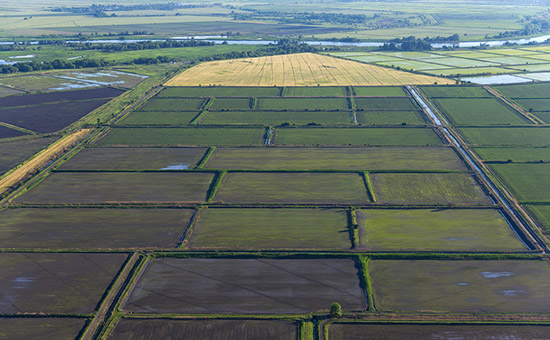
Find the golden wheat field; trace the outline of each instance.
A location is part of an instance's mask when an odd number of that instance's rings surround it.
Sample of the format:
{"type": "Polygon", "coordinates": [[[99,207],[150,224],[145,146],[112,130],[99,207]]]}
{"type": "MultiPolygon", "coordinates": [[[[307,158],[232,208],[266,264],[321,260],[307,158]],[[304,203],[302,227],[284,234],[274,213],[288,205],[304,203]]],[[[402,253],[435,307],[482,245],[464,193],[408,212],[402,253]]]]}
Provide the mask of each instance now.
{"type": "Polygon", "coordinates": [[[299,54],[283,55],[265,57],[227,60],[203,63],[187,70],[168,81],[166,86],[193,86],[204,85],[243,86],[313,86],[317,85],[326,86],[338,86],[355,85],[372,86],[395,85],[413,85],[432,84],[436,82],[440,84],[451,84],[452,80],[405,72],[312,53],[303,53],[299,54]]]}

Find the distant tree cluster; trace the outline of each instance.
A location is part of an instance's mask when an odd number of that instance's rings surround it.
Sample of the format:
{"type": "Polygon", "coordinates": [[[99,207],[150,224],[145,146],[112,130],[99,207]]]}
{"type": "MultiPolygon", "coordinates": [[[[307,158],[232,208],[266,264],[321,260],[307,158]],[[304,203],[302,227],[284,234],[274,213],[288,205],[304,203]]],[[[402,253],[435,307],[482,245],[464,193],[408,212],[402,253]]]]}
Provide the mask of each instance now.
{"type": "Polygon", "coordinates": [[[99,13],[111,11],[128,11],[151,10],[156,10],[171,11],[179,9],[192,8],[202,8],[215,6],[208,4],[168,3],[162,3],[158,4],[140,4],[130,5],[108,4],[92,4],[91,6],[81,7],[59,7],[51,8],[50,11],[55,12],[67,12],[81,14],[95,15],[99,13]]]}
{"type": "Polygon", "coordinates": [[[382,50],[395,51],[428,51],[432,49],[431,43],[442,43],[446,42],[451,43],[455,43],[459,41],[459,36],[455,34],[448,37],[439,37],[431,38],[427,37],[423,39],[417,38],[415,36],[411,36],[403,38],[394,39],[389,42],[384,44],[381,48],[382,50]]]}
{"type": "Polygon", "coordinates": [[[131,51],[155,49],[173,48],[192,47],[212,46],[216,43],[199,40],[188,40],[184,41],[172,40],[163,41],[157,40],[159,41],[147,41],[131,43],[103,44],[99,44],[90,42],[86,43],[82,43],[68,44],[75,50],[100,50],[104,52],[118,52],[131,51]]]}
{"type": "Polygon", "coordinates": [[[513,31],[509,31],[501,32],[493,38],[507,38],[521,36],[526,36],[545,33],[550,32],[550,12],[543,15],[536,17],[529,16],[525,18],[528,22],[522,29],[513,31]]]}
{"type": "Polygon", "coordinates": [[[366,15],[360,14],[327,13],[301,12],[288,12],[270,11],[248,10],[246,12],[232,13],[233,20],[260,20],[273,19],[280,23],[287,24],[299,23],[300,24],[319,24],[323,23],[338,24],[346,24],[350,25],[357,24],[364,24],[368,19],[366,15]]]}

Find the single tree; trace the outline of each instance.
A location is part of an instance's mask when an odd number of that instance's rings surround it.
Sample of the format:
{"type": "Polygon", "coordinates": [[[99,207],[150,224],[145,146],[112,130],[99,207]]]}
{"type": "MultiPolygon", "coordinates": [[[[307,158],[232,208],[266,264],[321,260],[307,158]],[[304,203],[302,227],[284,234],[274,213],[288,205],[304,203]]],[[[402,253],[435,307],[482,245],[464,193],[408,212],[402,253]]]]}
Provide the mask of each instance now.
{"type": "Polygon", "coordinates": [[[343,312],[342,313],[342,308],[340,304],[336,302],[335,302],[331,304],[330,309],[330,317],[333,318],[338,318],[342,316],[343,312]]]}

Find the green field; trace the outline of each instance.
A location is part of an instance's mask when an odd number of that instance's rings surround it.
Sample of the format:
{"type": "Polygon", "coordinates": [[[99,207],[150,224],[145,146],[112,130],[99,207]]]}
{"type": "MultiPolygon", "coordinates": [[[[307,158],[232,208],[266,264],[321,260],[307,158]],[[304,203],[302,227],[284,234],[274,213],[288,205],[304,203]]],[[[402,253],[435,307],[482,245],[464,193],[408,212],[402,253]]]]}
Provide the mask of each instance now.
{"type": "Polygon", "coordinates": [[[373,146],[377,145],[384,146],[388,145],[399,146],[433,146],[442,145],[441,141],[432,129],[426,128],[372,128],[340,129],[336,128],[284,129],[276,129],[275,144],[288,145],[369,145],[373,146]]]}
{"type": "Polygon", "coordinates": [[[311,123],[327,125],[332,124],[352,124],[352,116],[350,112],[344,111],[325,111],[305,112],[258,111],[238,112],[240,111],[220,112],[209,111],[201,121],[201,124],[210,124],[214,125],[218,124],[243,125],[262,125],[266,126],[279,125],[283,124],[306,125],[311,123]]]}
{"type": "Polygon", "coordinates": [[[173,146],[231,145],[263,145],[264,141],[265,129],[256,129],[234,128],[230,129],[204,128],[190,128],[186,129],[178,128],[149,128],[145,129],[133,128],[113,128],[107,135],[99,140],[97,144],[103,146],[107,145],[160,146],[173,146]]]}
{"type": "Polygon", "coordinates": [[[489,167],[505,185],[518,200],[523,201],[539,201],[550,202],[550,182],[548,176],[550,169],[550,164],[515,164],[490,164],[489,167]]]}
{"type": "Polygon", "coordinates": [[[367,125],[425,125],[426,121],[423,119],[422,114],[418,111],[363,111],[356,113],[357,121],[358,124],[367,125]]]}
{"type": "Polygon", "coordinates": [[[471,86],[467,87],[463,86],[425,86],[421,87],[423,92],[430,98],[491,98],[492,96],[488,91],[480,87],[475,87],[471,86]]]}
{"type": "Polygon", "coordinates": [[[440,110],[444,112],[449,119],[454,123],[458,125],[520,125],[529,124],[531,123],[496,98],[441,98],[433,100],[440,110]]]}
{"type": "Polygon", "coordinates": [[[418,108],[410,98],[398,97],[389,97],[385,98],[355,98],[358,110],[375,111],[411,111],[418,110],[418,108]]]}
{"type": "Polygon", "coordinates": [[[548,112],[536,112],[533,114],[542,120],[547,124],[550,124],[550,111],[548,112]]]}
{"type": "Polygon", "coordinates": [[[214,198],[216,202],[235,203],[307,203],[330,204],[359,204],[368,203],[367,191],[362,178],[359,174],[297,173],[229,173],[224,178],[214,198]]]}
{"type": "Polygon", "coordinates": [[[546,293],[550,287],[550,267],[546,261],[512,261],[508,260],[496,261],[472,261],[394,260],[375,260],[369,262],[369,271],[373,284],[376,306],[379,311],[433,311],[510,313],[547,312],[550,298],[546,293]]]}
{"type": "Polygon", "coordinates": [[[492,86],[506,96],[513,99],[522,98],[547,98],[550,91],[550,83],[542,83],[540,84],[530,84],[512,85],[508,85],[492,86]]]}
{"type": "Polygon", "coordinates": [[[196,111],[186,112],[179,111],[177,112],[172,111],[164,112],[140,111],[133,112],[118,123],[116,124],[127,125],[187,125],[200,113],[196,111]]]}
{"type": "Polygon", "coordinates": [[[422,204],[435,204],[439,205],[456,204],[462,205],[467,204],[473,205],[480,204],[491,204],[491,201],[476,182],[472,176],[466,174],[450,173],[416,174],[392,173],[372,173],[370,175],[378,203],[415,205],[422,204]]]}
{"type": "Polygon", "coordinates": [[[347,249],[351,248],[347,217],[347,212],[343,210],[296,209],[223,209],[210,208],[200,212],[199,221],[194,225],[191,236],[188,240],[188,247],[195,249],[239,249],[243,250],[264,249],[320,249],[324,250],[347,249]]]}
{"type": "Polygon", "coordinates": [[[356,96],[361,97],[404,97],[408,95],[405,92],[402,87],[393,87],[389,86],[381,87],[369,87],[353,86],[353,90],[356,96]]]}
{"type": "Polygon", "coordinates": [[[234,110],[244,110],[253,109],[250,106],[251,102],[251,98],[216,98],[213,103],[209,108],[209,109],[214,111],[219,110],[217,111],[234,110]]]}
{"type": "Polygon", "coordinates": [[[16,202],[45,204],[50,203],[87,203],[150,202],[205,202],[207,192],[213,177],[213,173],[157,173],[83,172],[52,173],[41,183],[16,199],[16,202]]]}
{"type": "Polygon", "coordinates": [[[550,162],[550,148],[546,147],[533,147],[529,148],[525,147],[513,147],[507,148],[503,147],[499,148],[479,147],[474,149],[475,151],[484,161],[502,161],[506,162],[511,159],[514,162],[550,162]]]}
{"type": "Polygon", "coordinates": [[[39,249],[134,249],[175,248],[178,244],[190,218],[194,211],[189,209],[60,209],[7,209],[0,211],[0,248],[39,249]]]}
{"type": "Polygon", "coordinates": [[[85,148],[60,167],[62,170],[183,170],[193,168],[198,164],[205,154],[207,150],[206,148],[85,148]]]}
{"type": "Polygon", "coordinates": [[[153,98],[140,107],[140,111],[188,111],[197,110],[201,108],[205,101],[205,99],[199,98],[189,98],[167,99],[159,99],[153,98]]]}
{"type": "Polygon", "coordinates": [[[457,209],[427,210],[423,209],[413,210],[388,210],[367,209],[358,211],[357,215],[360,226],[358,248],[377,251],[467,251],[471,252],[496,251],[526,251],[527,247],[518,238],[505,219],[497,210],[483,209],[457,209]]]}
{"type": "Polygon", "coordinates": [[[324,86],[322,87],[286,87],[285,90],[284,95],[288,97],[340,97],[348,95],[346,87],[338,87],[324,86]]]}
{"type": "Polygon", "coordinates": [[[435,147],[372,147],[368,148],[217,148],[204,167],[210,169],[233,169],[256,170],[268,169],[277,170],[324,170],[328,169],[347,170],[465,170],[464,164],[451,148],[435,147]]]}
{"type": "Polygon", "coordinates": [[[280,88],[274,87],[227,87],[167,87],[157,95],[158,98],[171,97],[245,97],[275,97],[280,95],[280,88]]]}
{"type": "Polygon", "coordinates": [[[537,99],[515,99],[515,103],[516,102],[524,108],[529,111],[550,111],[550,99],[546,98],[545,99],[539,98],[537,99]]]}
{"type": "Polygon", "coordinates": [[[550,233],[550,205],[523,205],[527,209],[536,220],[538,226],[542,228],[547,234],[550,233]]]}
{"type": "Polygon", "coordinates": [[[458,129],[466,139],[468,143],[475,145],[492,146],[550,146],[550,130],[547,128],[526,128],[462,128],[458,129]]]}
{"type": "Polygon", "coordinates": [[[258,98],[257,103],[257,110],[277,110],[282,111],[286,110],[307,111],[326,111],[349,110],[348,100],[346,98],[330,97],[323,98],[258,98]]]}

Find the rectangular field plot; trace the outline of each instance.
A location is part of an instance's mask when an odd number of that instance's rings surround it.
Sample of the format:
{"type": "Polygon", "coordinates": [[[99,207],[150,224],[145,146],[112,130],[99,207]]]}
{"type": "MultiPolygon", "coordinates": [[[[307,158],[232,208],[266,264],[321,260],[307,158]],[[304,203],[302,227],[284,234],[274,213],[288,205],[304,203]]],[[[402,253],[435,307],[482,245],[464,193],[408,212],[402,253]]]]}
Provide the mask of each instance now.
{"type": "Polygon", "coordinates": [[[38,339],[42,338],[47,334],[48,338],[59,340],[73,340],[77,338],[80,332],[86,324],[86,319],[68,318],[0,318],[1,329],[0,330],[0,339],[19,340],[38,339]]]}
{"type": "Polygon", "coordinates": [[[523,201],[539,201],[550,202],[550,179],[548,175],[550,170],[550,164],[546,163],[542,164],[515,164],[490,164],[489,167],[505,185],[518,200],[523,201]]]}
{"type": "Polygon", "coordinates": [[[334,87],[326,86],[320,87],[286,87],[284,91],[284,96],[289,97],[341,97],[349,95],[345,87],[334,87]]]}
{"type": "Polygon", "coordinates": [[[425,86],[421,89],[428,97],[433,98],[492,98],[492,95],[488,91],[481,87],[476,87],[472,86],[468,87],[462,86],[425,86]]]}
{"type": "Polygon", "coordinates": [[[100,88],[98,89],[77,90],[65,91],[60,91],[45,93],[26,95],[4,97],[0,99],[0,107],[11,107],[33,105],[39,105],[41,104],[58,102],[69,101],[92,100],[102,98],[113,98],[123,93],[124,91],[112,88],[100,88]]]}
{"type": "Polygon", "coordinates": [[[441,76],[454,76],[459,75],[463,76],[470,75],[478,75],[497,74],[516,73],[518,72],[511,69],[496,67],[472,67],[470,68],[458,68],[446,69],[428,70],[424,71],[424,73],[436,75],[441,76]]]}
{"type": "Polygon", "coordinates": [[[546,147],[512,147],[508,148],[492,147],[480,147],[474,148],[475,152],[485,161],[497,161],[506,162],[510,160],[514,162],[550,162],[550,148],[546,147]]]}
{"type": "Polygon", "coordinates": [[[454,67],[462,68],[481,67],[494,66],[498,65],[498,63],[487,62],[478,60],[469,59],[453,57],[447,57],[443,58],[438,58],[437,63],[442,65],[454,67]]]}
{"type": "Polygon", "coordinates": [[[335,340],[345,339],[348,340],[375,340],[379,339],[392,340],[417,339],[481,339],[485,340],[496,339],[527,339],[550,340],[550,326],[510,325],[443,325],[429,324],[425,325],[375,324],[340,324],[336,323],[328,325],[329,340],[335,340]]]}
{"type": "Polygon", "coordinates": [[[200,109],[206,100],[202,98],[187,98],[165,99],[159,99],[153,98],[145,103],[143,106],[139,107],[139,111],[191,111],[200,109]]]}
{"type": "Polygon", "coordinates": [[[251,106],[252,102],[251,98],[216,98],[212,104],[209,108],[211,110],[246,110],[254,108],[251,106]]]}
{"type": "Polygon", "coordinates": [[[0,142],[0,175],[26,159],[37,152],[44,147],[56,140],[56,137],[37,137],[39,138],[26,139],[11,141],[6,141],[0,142]]]}
{"type": "Polygon", "coordinates": [[[22,132],[21,131],[5,127],[0,125],[0,139],[18,137],[26,135],[26,133],[22,132]]]}
{"type": "Polygon", "coordinates": [[[322,203],[326,204],[337,203],[355,203],[359,204],[368,202],[367,192],[362,177],[358,174],[291,173],[229,173],[224,177],[215,197],[214,201],[233,203],[322,203]]]}
{"type": "Polygon", "coordinates": [[[127,254],[77,254],[19,253],[13,254],[5,253],[0,255],[0,271],[2,275],[0,279],[0,293],[4,298],[0,303],[0,314],[32,313],[73,314],[83,314],[92,313],[96,308],[105,291],[117,274],[127,258],[127,254]]]}
{"type": "Polygon", "coordinates": [[[402,87],[365,87],[353,86],[353,90],[356,96],[361,97],[406,97],[407,94],[402,87]]]}
{"type": "Polygon", "coordinates": [[[550,111],[550,99],[515,99],[516,102],[524,108],[529,111],[550,111]]]}
{"type": "Polygon", "coordinates": [[[218,145],[264,145],[265,128],[233,128],[229,129],[213,128],[151,128],[144,129],[136,128],[113,128],[107,135],[98,141],[98,145],[117,145],[148,146],[195,146],[218,145]]]}
{"type": "Polygon", "coordinates": [[[370,176],[372,180],[377,202],[389,204],[438,204],[442,205],[451,204],[491,204],[491,200],[483,191],[472,176],[467,174],[451,173],[414,174],[398,173],[372,173],[370,176]]]}
{"type": "Polygon", "coordinates": [[[347,170],[466,170],[465,165],[451,148],[437,147],[372,147],[368,148],[217,148],[204,167],[209,169],[278,170],[324,170],[328,169],[347,170]]]}
{"type": "Polygon", "coordinates": [[[507,85],[495,86],[493,87],[506,96],[513,99],[522,98],[548,98],[548,94],[550,93],[550,83],[541,83],[539,84],[533,84],[511,85],[507,85]]]}
{"type": "Polygon", "coordinates": [[[136,340],[163,339],[171,339],[184,334],[186,340],[220,339],[227,340],[233,339],[246,340],[271,339],[272,340],[292,340],[297,338],[297,324],[291,321],[255,320],[183,320],[139,319],[128,319],[124,318],[119,321],[107,340],[136,340]]]}
{"type": "Polygon", "coordinates": [[[527,247],[518,238],[505,219],[497,210],[481,209],[456,209],[432,210],[422,209],[414,210],[366,209],[358,211],[357,216],[360,225],[358,248],[367,250],[384,251],[472,251],[476,252],[489,251],[528,251],[527,247]]]}
{"type": "Polygon", "coordinates": [[[548,112],[535,112],[534,115],[541,119],[543,121],[548,124],[550,124],[550,111],[546,111],[548,112]]]}
{"type": "Polygon", "coordinates": [[[322,124],[352,124],[352,114],[348,111],[308,111],[298,112],[294,111],[290,112],[272,111],[256,111],[240,112],[236,111],[224,112],[210,112],[202,119],[201,124],[210,124],[214,125],[219,124],[244,125],[280,125],[286,123],[300,125],[306,125],[311,123],[322,124]]]}
{"type": "Polygon", "coordinates": [[[60,130],[76,121],[112,99],[107,98],[105,99],[100,99],[72,102],[66,102],[36,105],[34,106],[25,106],[14,108],[6,108],[0,109],[0,121],[34,131],[44,133],[55,132],[60,130]]]}
{"type": "Polygon", "coordinates": [[[197,111],[189,111],[185,112],[181,111],[176,112],[172,111],[165,112],[147,111],[135,111],[116,124],[127,125],[188,125],[200,113],[197,111]]]}
{"type": "Polygon", "coordinates": [[[458,125],[515,125],[530,124],[530,122],[497,99],[493,98],[440,98],[433,101],[446,115],[452,122],[458,125]]]}
{"type": "Polygon", "coordinates": [[[226,86],[222,87],[167,87],[155,97],[160,98],[164,98],[171,97],[175,98],[188,97],[242,97],[246,96],[257,97],[275,97],[280,95],[280,88],[274,87],[229,87],[226,86]]]}
{"type": "Polygon", "coordinates": [[[355,98],[358,110],[375,111],[414,111],[419,109],[410,98],[392,97],[385,98],[355,98]]]}
{"type": "Polygon", "coordinates": [[[275,144],[288,145],[361,145],[384,146],[434,146],[441,145],[442,142],[432,129],[426,128],[352,128],[348,129],[330,128],[314,128],[304,129],[296,128],[286,129],[281,128],[276,129],[275,140],[275,144]]]}
{"type": "Polygon", "coordinates": [[[143,313],[230,314],[272,314],[305,313],[327,310],[332,302],[338,301],[345,311],[364,310],[366,302],[354,261],[345,259],[204,259],[197,258],[177,259],[165,258],[153,260],[146,269],[123,308],[128,312],[143,313]]]}
{"type": "Polygon", "coordinates": [[[176,248],[194,210],[188,209],[5,209],[0,212],[0,248],[68,249],[123,249],[146,248],[176,248]]]}
{"type": "Polygon", "coordinates": [[[538,260],[524,261],[503,260],[499,261],[444,261],[422,260],[375,260],[369,262],[369,271],[373,284],[376,308],[381,311],[440,311],[463,312],[503,312],[510,313],[543,312],[549,312],[550,297],[547,293],[550,288],[550,267],[547,262],[538,260]]]}
{"type": "Polygon", "coordinates": [[[550,128],[538,128],[540,127],[524,128],[520,127],[518,128],[460,128],[459,130],[466,139],[468,143],[475,145],[492,146],[550,146],[550,128]]]}
{"type": "Polygon", "coordinates": [[[547,234],[550,233],[550,205],[524,205],[527,209],[535,219],[537,221],[537,225],[543,229],[547,234]]]}
{"type": "Polygon", "coordinates": [[[298,209],[222,209],[210,208],[201,212],[198,222],[194,226],[187,246],[193,249],[240,249],[244,250],[257,249],[319,249],[326,250],[347,249],[351,247],[346,210],[298,209]]]}
{"type": "Polygon", "coordinates": [[[183,170],[195,168],[204,156],[208,148],[85,148],[60,167],[60,169],[67,170],[183,170]]]}
{"type": "Polygon", "coordinates": [[[424,120],[420,111],[362,111],[356,113],[357,123],[364,125],[424,125],[428,123],[424,120]]]}
{"type": "Polygon", "coordinates": [[[213,173],[147,173],[93,172],[89,173],[83,172],[69,173],[52,173],[39,185],[16,199],[18,201],[24,203],[104,203],[127,202],[205,202],[207,192],[213,177],[213,173]]]}
{"type": "Polygon", "coordinates": [[[323,111],[350,110],[348,99],[344,98],[334,97],[332,98],[258,98],[256,108],[259,110],[275,110],[282,111],[286,110],[305,111],[311,111],[316,110],[323,111]]]}

